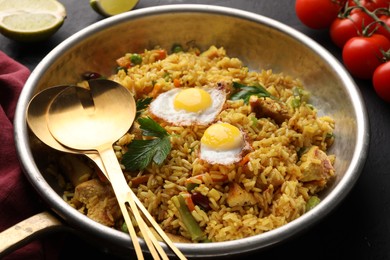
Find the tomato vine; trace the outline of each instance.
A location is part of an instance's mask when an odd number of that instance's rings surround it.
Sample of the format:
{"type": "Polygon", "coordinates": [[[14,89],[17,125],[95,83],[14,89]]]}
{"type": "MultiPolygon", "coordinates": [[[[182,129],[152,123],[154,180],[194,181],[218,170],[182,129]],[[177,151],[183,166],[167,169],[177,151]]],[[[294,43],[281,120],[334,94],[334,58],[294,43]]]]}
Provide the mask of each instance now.
{"type": "Polygon", "coordinates": [[[341,49],[343,62],[348,71],[356,78],[372,81],[373,86],[379,97],[388,102],[390,102],[390,62],[390,0],[296,0],[295,8],[297,16],[303,24],[312,29],[327,29],[333,43],[341,49]]]}

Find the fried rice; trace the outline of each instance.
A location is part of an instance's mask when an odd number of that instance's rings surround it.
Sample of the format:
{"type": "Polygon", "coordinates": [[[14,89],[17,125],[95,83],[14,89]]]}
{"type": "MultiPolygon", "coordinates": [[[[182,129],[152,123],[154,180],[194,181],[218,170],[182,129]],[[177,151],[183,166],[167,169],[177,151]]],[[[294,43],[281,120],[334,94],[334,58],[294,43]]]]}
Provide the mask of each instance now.
{"type": "MultiPolygon", "coordinates": [[[[318,204],[318,195],[335,176],[334,168],[335,156],[327,153],[334,140],[335,121],[329,116],[319,116],[315,107],[310,104],[310,96],[300,81],[283,74],[275,74],[270,70],[251,70],[237,58],[229,57],[224,48],[212,46],[203,52],[196,48],[171,53],[159,48],[147,50],[140,54],[142,61],[132,62],[130,54],[126,54],[117,61],[120,66],[116,73],[108,77],[129,89],[137,100],[148,98],[155,98],[160,94],[169,90],[183,87],[224,86],[230,93],[234,91],[232,86],[234,81],[247,86],[261,85],[275,98],[269,101],[280,105],[288,115],[280,120],[280,109],[262,116],[257,113],[259,101],[267,98],[250,98],[249,102],[227,99],[222,110],[213,122],[227,122],[237,127],[244,133],[250,147],[238,163],[225,165],[209,163],[199,158],[201,138],[208,125],[196,125],[184,126],[168,123],[150,113],[147,108],[140,112],[139,117],[151,117],[167,131],[172,148],[162,164],[151,163],[144,169],[130,172],[122,163],[122,168],[129,185],[164,231],[174,236],[176,241],[193,242],[209,241],[214,242],[232,240],[248,237],[275,229],[301,216],[310,209],[313,198],[318,204]],[[193,198],[193,205],[188,207],[194,220],[204,235],[201,240],[194,239],[185,222],[178,206],[173,199],[178,196],[193,198]],[[206,208],[201,201],[208,203],[206,208]]],[[[70,168],[68,161],[60,164],[61,171],[65,173],[67,186],[64,196],[68,203],[91,218],[105,225],[121,229],[124,223],[112,192],[109,183],[100,177],[99,170],[88,162],[88,169],[81,174],[81,169],[70,168]],[[82,192],[87,189],[88,196],[82,192]]],[[[129,132],[116,142],[113,147],[120,163],[132,141],[141,138],[139,126],[136,122],[129,132]]],[[[86,85],[86,81],[79,84],[86,85]]]]}

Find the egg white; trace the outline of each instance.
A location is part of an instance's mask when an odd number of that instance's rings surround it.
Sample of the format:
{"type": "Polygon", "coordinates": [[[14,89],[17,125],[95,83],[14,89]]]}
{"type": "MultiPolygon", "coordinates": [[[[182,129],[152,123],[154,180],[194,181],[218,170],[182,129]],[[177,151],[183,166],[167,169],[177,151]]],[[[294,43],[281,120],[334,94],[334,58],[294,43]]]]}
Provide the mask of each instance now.
{"type": "Polygon", "coordinates": [[[216,164],[227,165],[236,163],[240,161],[245,153],[251,149],[251,148],[247,140],[246,134],[240,129],[240,137],[241,141],[237,145],[236,147],[228,148],[218,148],[210,147],[201,141],[200,144],[199,158],[211,164],[216,164]]]}
{"type": "Polygon", "coordinates": [[[177,125],[186,126],[194,124],[199,125],[207,125],[213,122],[222,109],[226,99],[226,91],[214,88],[202,88],[206,91],[211,95],[212,103],[210,107],[200,112],[189,112],[185,110],[176,110],[174,107],[174,101],[175,97],[183,88],[176,88],[163,93],[162,93],[153,101],[150,103],[149,110],[152,114],[161,119],[172,124],[177,125]]]}
{"type": "Polygon", "coordinates": [[[235,163],[240,161],[242,157],[243,150],[243,146],[223,151],[221,150],[215,150],[215,149],[204,146],[201,145],[200,154],[199,158],[211,164],[219,164],[226,165],[235,163]]]}

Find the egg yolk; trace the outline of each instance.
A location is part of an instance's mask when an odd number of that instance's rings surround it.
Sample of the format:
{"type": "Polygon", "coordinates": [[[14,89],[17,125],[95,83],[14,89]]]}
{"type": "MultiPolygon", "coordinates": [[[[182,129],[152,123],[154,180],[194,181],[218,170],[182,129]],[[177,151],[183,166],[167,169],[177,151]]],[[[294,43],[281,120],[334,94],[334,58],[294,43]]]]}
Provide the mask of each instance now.
{"type": "Polygon", "coordinates": [[[240,130],[236,127],[228,123],[216,123],[207,128],[201,140],[202,145],[212,148],[216,150],[227,150],[237,148],[242,145],[242,135],[240,130]]]}
{"type": "Polygon", "coordinates": [[[202,89],[198,88],[187,88],[189,89],[184,89],[178,93],[174,99],[174,108],[177,110],[184,110],[188,112],[199,112],[203,111],[208,108],[212,105],[212,100],[210,94],[206,91],[202,89]]]}

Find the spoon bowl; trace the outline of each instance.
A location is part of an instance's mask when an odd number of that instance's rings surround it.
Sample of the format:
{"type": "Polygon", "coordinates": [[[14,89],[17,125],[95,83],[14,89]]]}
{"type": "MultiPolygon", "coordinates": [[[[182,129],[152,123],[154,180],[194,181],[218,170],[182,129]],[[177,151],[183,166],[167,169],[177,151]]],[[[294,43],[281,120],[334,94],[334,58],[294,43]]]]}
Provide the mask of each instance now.
{"type": "Polygon", "coordinates": [[[77,153],[72,150],[65,147],[59,143],[57,141],[51,134],[47,126],[46,119],[46,114],[49,106],[54,97],[58,95],[61,91],[65,90],[70,85],[58,85],[60,86],[51,87],[43,90],[35,95],[30,101],[28,105],[27,113],[26,118],[28,124],[30,128],[37,137],[43,142],[47,145],[60,151],[71,153],[77,153]]]}
{"type": "Polygon", "coordinates": [[[117,140],[129,130],[134,121],[136,108],[134,99],[131,93],[125,88],[114,81],[106,80],[93,80],[89,82],[90,86],[90,90],[84,88],[72,86],[62,91],[60,95],[53,101],[48,112],[48,123],[51,134],[65,146],[80,150],[88,151],[95,147],[109,143],[111,144],[117,140]]]}
{"type": "Polygon", "coordinates": [[[132,124],[135,118],[136,107],[134,99],[131,93],[125,88],[116,82],[107,80],[92,80],[89,82],[90,90],[81,87],[71,86],[61,92],[52,103],[48,111],[48,123],[51,134],[61,143],[70,148],[80,150],[89,151],[93,148],[110,143],[111,145],[128,131],[132,124]]]}
{"type": "MultiPolygon", "coordinates": [[[[63,91],[71,85],[59,85],[57,86],[51,87],[43,90],[36,94],[30,101],[27,108],[26,120],[31,130],[42,142],[51,147],[59,151],[73,154],[77,154],[80,152],[68,148],[59,143],[51,134],[48,128],[46,120],[46,115],[51,102],[59,93],[63,91]]],[[[98,154],[96,151],[91,151],[85,154],[85,156],[89,157],[100,169],[106,176],[104,167],[98,154]]]]}

